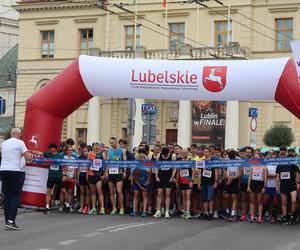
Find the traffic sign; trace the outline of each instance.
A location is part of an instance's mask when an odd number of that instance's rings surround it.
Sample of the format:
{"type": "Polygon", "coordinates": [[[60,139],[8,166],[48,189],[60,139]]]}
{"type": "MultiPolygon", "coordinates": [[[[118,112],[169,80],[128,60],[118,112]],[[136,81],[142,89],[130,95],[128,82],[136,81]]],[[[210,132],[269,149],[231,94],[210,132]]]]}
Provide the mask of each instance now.
{"type": "Polygon", "coordinates": [[[257,122],[256,118],[251,118],[250,125],[251,132],[252,130],[253,132],[256,131],[257,126],[257,122]]]}
{"type": "Polygon", "coordinates": [[[250,109],[249,107],[249,112],[248,117],[255,118],[259,117],[258,116],[258,109],[256,108],[251,107],[250,109]]]}
{"type": "Polygon", "coordinates": [[[142,104],[142,109],[141,109],[143,114],[150,114],[148,113],[152,114],[157,112],[157,108],[156,104],[142,104]]]}
{"type": "Polygon", "coordinates": [[[0,96],[0,115],[1,115],[5,114],[6,110],[6,100],[4,99],[0,96]]]}

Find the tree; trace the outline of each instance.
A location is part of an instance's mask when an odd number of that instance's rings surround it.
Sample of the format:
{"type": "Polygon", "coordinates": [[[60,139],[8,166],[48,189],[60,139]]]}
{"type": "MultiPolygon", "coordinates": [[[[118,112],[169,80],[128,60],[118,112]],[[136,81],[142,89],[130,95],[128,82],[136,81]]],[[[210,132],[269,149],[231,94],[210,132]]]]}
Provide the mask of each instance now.
{"type": "Polygon", "coordinates": [[[279,147],[282,145],[290,146],[294,140],[294,135],[291,129],[292,128],[290,128],[284,124],[274,124],[270,129],[266,131],[263,140],[264,144],[271,147],[279,147]]]}

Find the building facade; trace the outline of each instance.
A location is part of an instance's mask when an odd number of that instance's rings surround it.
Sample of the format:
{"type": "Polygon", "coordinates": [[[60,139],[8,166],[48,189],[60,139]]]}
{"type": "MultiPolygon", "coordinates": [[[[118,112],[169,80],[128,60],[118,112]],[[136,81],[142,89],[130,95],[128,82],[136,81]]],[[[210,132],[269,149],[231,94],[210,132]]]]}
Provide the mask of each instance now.
{"type": "MultiPolygon", "coordinates": [[[[136,58],[138,51],[143,50],[138,56],[148,59],[190,59],[194,60],[239,59],[258,59],[291,56],[289,43],[290,39],[300,37],[299,19],[300,15],[298,0],[281,1],[277,0],[262,1],[252,0],[232,0],[228,9],[229,2],[224,0],[225,8],[214,1],[205,2],[204,7],[196,4],[167,3],[167,10],[162,7],[162,1],[139,0],[134,6],[132,1],[124,2],[121,7],[117,1],[109,1],[108,12],[102,9],[100,3],[78,0],[73,2],[69,1],[21,1],[15,8],[20,14],[20,32],[17,83],[16,124],[21,127],[23,126],[26,99],[52,79],[77,57],[82,54],[123,58],[136,58]]],[[[85,104],[65,120],[63,134],[63,138],[74,137],[77,143],[86,140],[93,127],[98,131],[94,138],[107,143],[110,136],[127,139],[128,100],[102,97],[95,101],[85,104]]],[[[275,123],[284,123],[293,129],[296,138],[294,145],[300,145],[300,122],[280,105],[273,102],[250,101],[252,102],[227,102],[225,145],[235,147],[250,144],[250,121],[248,114],[248,107],[257,107],[259,113],[257,131],[257,146],[263,146],[262,138],[266,130],[275,123]]],[[[185,114],[191,114],[191,103],[182,101],[142,100],[142,102],[153,102],[157,104],[159,112],[157,122],[156,141],[162,143],[180,141],[185,146],[191,142],[191,118],[185,114]]],[[[136,128],[141,128],[141,121],[139,117],[136,128]]],[[[112,69],[116,74],[118,69],[112,69]]]]}

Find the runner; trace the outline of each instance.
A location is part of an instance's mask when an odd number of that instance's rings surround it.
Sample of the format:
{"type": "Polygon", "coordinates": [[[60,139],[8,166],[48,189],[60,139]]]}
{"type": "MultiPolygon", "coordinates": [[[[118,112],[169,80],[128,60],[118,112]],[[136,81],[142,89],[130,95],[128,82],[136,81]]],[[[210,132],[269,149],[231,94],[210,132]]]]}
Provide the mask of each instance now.
{"type": "MultiPolygon", "coordinates": [[[[65,197],[66,207],[66,212],[69,213],[74,211],[72,206],[74,205],[74,195],[75,185],[76,171],[76,167],[72,166],[65,166],[63,170],[63,177],[64,185],[66,188],[68,194],[66,198],[65,197]]],[[[72,156],[73,152],[73,148],[70,146],[66,146],[65,150],[65,154],[64,159],[76,159],[72,156]]]]}
{"type": "MultiPolygon", "coordinates": [[[[81,166],[78,168],[77,175],[77,180],[79,180],[80,194],[80,209],[77,211],[84,214],[86,214],[89,212],[90,194],[88,183],[87,178],[88,180],[87,173],[88,165],[86,166],[81,166]]],[[[87,148],[87,146],[82,144],[81,147],[79,159],[88,159],[88,156],[89,152],[87,148]]]]}
{"type": "MultiPolygon", "coordinates": [[[[122,168],[114,167],[108,167],[108,170],[106,170],[106,176],[108,176],[109,184],[110,198],[112,205],[112,210],[110,214],[112,215],[116,215],[117,211],[116,200],[115,196],[117,191],[119,211],[119,215],[122,216],[125,214],[124,207],[123,183],[123,179],[127,178],[126,177],[126,169],[122,168]]],[[[109,141],[111,147],[109,148],[108,153],[108,159],[111,160],[116,161],[127,160],[126,155],[126,151],[118,146],[118,143],[116,137],[111,137],[109,141]]]]}
{"type": "MultiPolygon", "coordinates": [[[[297,165],[290,164],[292,165],[280,165],[276,167],[277,179],[276,188],[278,193],[280,191],[281,196],[282,218],[282,224],[294,224],[296,221],[296,204],[297,192],[300,188],[300,184],[299,169],[297,165]],[[287,204],[288,194],[290,194],[291,202],[291,212],[288,217],[287,210],[287,204]]],[[[279,157],[287,157],[287,149],[284,145],[280,147],[279,157]]]]}
{"type": "MultiPolygon", "coordinates": [[[[203,218],[206,219],[211,220],[213,219],[214,205],[214,194],[215,190],[217,187],[218,174],[218,170],[215,168],[211,168],[203,167],[205,168],[201,168],[199,173],[198,180],[198,189],[201,190],[201,197],[203,205],[204,210],[204,214],[203,218]]],[[[211,157],[210,152],[208,148],[204,148],[204,154],[205,160],[211,160],[211,157]]]]}
{"type": "MultiPolygon", "coordinates": [[[[192,181],[193,175],[193,171],[190,167],[185,169],[181,168],[177,170],[177,185],[179,190],[181,190],[183,201],[183,205],[184,209],[183,213],[180,217],[187,219],[191,219],[192,217],[190,212],[191,204],[191,195],[193,184],[193,179],[192,181]]],[[[186,161],[189,160],[189,152],[187,149],[183,149],[182,148],[181,153],[182,160],[186,161]]],[[[175,147],[175,152],[176,150],[176,145],[175,147]]]]}
{"type": "MultiPolygon", "coordinates": [[[[157,169],[156,170],[157,194],[157,210],[154,216],[156,218],[162,217],[161,216],[161,211],[162,197],[164,190],[165,192],[165,218],[170,218],[170,212],[169,210],[170,206],[171,196],[170,198],[172,188],[174,184],[175,180],[174,178],[176,174],[176,169],[168,168],[169,167],[166,167],[157,169]]],[[[163,147],[161,152],[159,160],[162,161],[171,161],[172,159],[172,155],[167,147],[163,147]]]]}
{"type": "MultiPolygon", "coordinates": [[[[263,220],[263,194],[265,193],[265,189],[267,182],[267,168],[264,166],[252,166],[250,169],[250,176],[248,182],[248,189],[247,189],[250,194],[250,218],[249,222],[253,223],[255,219],[254,215],[255,215],[256,211],[255,211],[257,206],[258,208],[258,215],[257,222],[262,224],[263,220]]],[[[259,159],[260,155],[256,154],[255,153],[254,158],[259,159]]]]}
{"type": "MultiPolygon", "coordinates": [[[[229,210],[229,206],[228,201],[231,195],[232,206],[231,207],[231,214],[228,220],[228,221],[233,222],[237,220],[237,213],[238,197],[240,185],[240,168],[238,167],[229,167],[224,169],[225,181],[225,186],[224,199],[226,203],[225,207],[228,212],[229,210]]],[[[235,150],[230,150],[229,149],[228,154],[230,160],[235,160],[237,155],[236,154],[235,150]]]]}
{"type": "MultiPolygon", "coordinates": [[[[240,195],[241,202],[242,214],[240,218],[240,221],[247,221],[247,215],[248,207],[249,195],[247,191],[248,187],[248,184],[250,169],[249,167],[244,167],[243,170],[243,172],[241,176],[241,197],[240,195]]],[[[239,155],[240,153],[240,158],[244,158],[249,159],[252,157],[253,148],[249,147],[245,147],[245,148],[240,149],[239,155]]]]}
{"type": "MultiPolygon", "coordinates": [[[[128,168],[126,171],[126,177],[123,182],[123,191],[125,199],[125,210],[127,214],[129,214],[131,209],[130,207],[131,205],[131,184],[129,179],[131,172],[132,171],[128,168]]],[[[126,152],[126,156],[128,161],[131,161],[135,159],[134,155],[133,154],[128,148],[128,144],[127,140],[123,139],[120,139],[118,143],[119,143],[120,148],[124,149],[126,152]]]]}
{"type": "MultiPolygon", "coordinates": [[[[131,172],[130,179],[131,180],[134,194],[133,201],[133,211],[130,215],[134,217],[137,216],[139,204],[139,198],[141,192],[142,196],[143,212],[141,213],[141,217],[146,217],[147,215],[148,203],[148,190],[150,181],[151,173],[149,169],[147,168],[133,168],[131,172]]],[[[142,147],[138,151],[138,155],[137,160],[141,160],[142,161],[147,159],[146,152],[142,147]]]]}
{"type": "Polygon", "coordinates": [[[105,178],[104,174],[105,170],[102,166],[102,164],[101,160],[104,160],[108,158],[104,152],[105,145],[102,143],[96,142],[92,144],[93,150],[93,151],[89,153],[88,159],[93,160],[94,160],[92,165],[88,167],[88,182],[91,194],[92,208],[89,212],[89,215],[96,215],[97,213],[97,206],[96,202],[98,197],[98,211],[100,215],[105,215],[104,195],[103,194],[103,182],[105,182],[105,178]]]}
{"type": "MultiPolygon", "coordinates": [[[[192,213],[197,219],[200,215],[200,192],[198,188],[198,178],[200,169],[196,168],[194,169],[193,170],[193,181],[192,196],[191,194],[192,200],[192,213]]],[[[190,147],[190,159],[193,160],[202,160],[205,158],[203,157],[199,157],[198,152],[198,148],[196,144],[192,144],[190,147]]]]}
{"type": "MultiPolygon", "coordinates": [[[[264,195],[264,207],[266,211],[267,218],[269,214],[269,219],[271,223],[275,223],[276,221],[277,216],[278,212],[278,200],[276,188],[276,176],[277,178],[276,170],[277,166],[275,165],[267,165],[267,175],[268,179],[267,180],[266,191],[264,195]]],[[[277,156],[276,152],[270,150],[267,156],[267,157],[271,157],[276,158],[277,156]]]]}
{"type": "MultiPolygon", "coordinates": [[[[61,166],[57,165],[50,165],[49,168],[47,184],[46,204],[46,208],[44,211],[45,214],[48,214],[50,211],[50,206],[53,193],[55,186],[59,189],[62,194],[63,198],[64,196],[67,201],[67,194],[66,189],[63,185],[63,171],[61,166]]],[[[45,158],[61,159],[63,157],[57,151],[57,146],[55,143],[51,143],[48,147],[49,148],[49,152],[45,152],[44,155],[45,158]]]]}
{"type": "MultiPolygon", "coordinates": [[[[172,214],[179,215],[179,216],[182,215],[182,208],[181,203],[182,205],[182,198],[181,200],[182,194],[181,190],[176,186],[178,185],[174,185],[171,192],[171,207],[173,204],[173,210],[171,210],[172,214]]],[[[177,144],[175,144],[174,147],[174,152],[172,155],[172,160],[177,161],[183,160],[182,159],[181,153],[182,147],[177,144]]]]}

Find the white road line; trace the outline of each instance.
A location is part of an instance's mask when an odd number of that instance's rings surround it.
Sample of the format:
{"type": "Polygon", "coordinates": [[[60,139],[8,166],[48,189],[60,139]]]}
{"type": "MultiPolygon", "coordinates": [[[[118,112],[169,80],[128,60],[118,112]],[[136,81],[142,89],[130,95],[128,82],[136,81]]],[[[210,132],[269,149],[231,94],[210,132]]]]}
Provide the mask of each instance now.
{"type": "Polygon", "coordinates": [[[95,232],[93,233],[85,234],[82,236],[87,237],[93,237],[98,235],[102,235],[104,233],[99,232],[95,232]]]}
{"type": "Polygon", "coordinates": [[[163,221],[159,222],[156,222],[142,223],[139,224],[126,226],[110,230],[108,231],[111,232],[116,232],[128,229],[137,227],[141,227],[145,226],[150,225],[161,223],[165,222],[163,221]]]}
{"type": "Polygon", "coordinates": [[[58,242],[59,245],[69,245],[74,243],[78,241],[79,240],[69,239],[71,240],[67,240],[58,242]]]}
{"type": "Polygon", "coordinates": [[[117,228],[127,226],[139,224],[136,222],[134,223],[121,224],[108,227],[99,229],[96,231],[101,232],[106,231],[117,228]]]}

